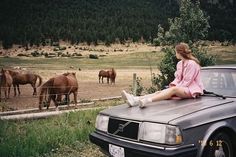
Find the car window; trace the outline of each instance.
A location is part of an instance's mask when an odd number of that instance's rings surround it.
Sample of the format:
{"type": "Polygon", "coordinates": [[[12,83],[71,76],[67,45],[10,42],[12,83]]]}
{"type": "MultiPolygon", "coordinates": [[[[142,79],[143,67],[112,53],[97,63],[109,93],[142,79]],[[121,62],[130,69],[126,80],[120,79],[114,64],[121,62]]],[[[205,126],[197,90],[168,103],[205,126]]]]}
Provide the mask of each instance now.
{"type": "Polygon", "coordinates": [[[202,79],[204,87],[207,91],[215,92],[215,93],[224,95],[229,96],[236,96],[236,70],[232,69],[206,69],[202,70],[202,79]]]}

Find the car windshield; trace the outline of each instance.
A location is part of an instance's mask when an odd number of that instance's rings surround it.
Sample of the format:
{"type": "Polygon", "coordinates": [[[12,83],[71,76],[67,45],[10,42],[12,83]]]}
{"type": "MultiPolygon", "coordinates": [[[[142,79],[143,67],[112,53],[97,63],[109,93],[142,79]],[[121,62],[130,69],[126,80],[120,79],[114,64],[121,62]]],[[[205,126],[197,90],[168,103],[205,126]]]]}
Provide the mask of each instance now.
{"type": "Polygon", "coordinates": [[[236,96],[236,69],[203,69],[201,72],[203,84],[204,84],[205,90],[226,96],[236,96]]]}

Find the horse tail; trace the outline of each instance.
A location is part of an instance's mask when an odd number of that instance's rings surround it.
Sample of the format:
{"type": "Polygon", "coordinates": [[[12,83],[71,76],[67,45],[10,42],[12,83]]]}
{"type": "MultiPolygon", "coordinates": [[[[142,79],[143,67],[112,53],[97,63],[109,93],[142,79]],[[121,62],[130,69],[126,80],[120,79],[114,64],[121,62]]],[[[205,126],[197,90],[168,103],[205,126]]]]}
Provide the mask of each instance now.
{"type": "Polygon", "coordinates": [[[37,87],[41,86],[42,82],[42,77],[40,75],[36,75],[37,78],[39,78],[39,83],[37,87]]]}

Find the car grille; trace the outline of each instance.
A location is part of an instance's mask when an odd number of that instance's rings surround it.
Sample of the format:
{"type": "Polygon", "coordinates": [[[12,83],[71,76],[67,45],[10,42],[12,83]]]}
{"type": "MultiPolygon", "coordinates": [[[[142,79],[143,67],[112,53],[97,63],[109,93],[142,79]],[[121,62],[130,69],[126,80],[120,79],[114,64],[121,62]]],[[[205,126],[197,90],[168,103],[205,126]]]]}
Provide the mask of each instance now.
{"type": "Polygon", "coordinates": [[[123,120],[112,118],[109,119],[108,129],[108,133],[109,133],[113,135],[122,137],[135,140],[139,140],[138,139],[139,123],[138,122],[123,120]]]}

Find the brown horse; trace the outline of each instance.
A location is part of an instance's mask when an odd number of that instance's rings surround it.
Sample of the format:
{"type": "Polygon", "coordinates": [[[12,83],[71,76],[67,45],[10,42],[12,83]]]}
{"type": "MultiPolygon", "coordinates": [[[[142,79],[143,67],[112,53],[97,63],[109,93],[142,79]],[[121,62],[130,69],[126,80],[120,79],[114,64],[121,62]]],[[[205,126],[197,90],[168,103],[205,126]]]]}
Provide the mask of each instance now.
{"type": "Polygon", "coordinates": [[[51,100],[53,101],[56,107],[57,110],[58,108],[58,102],[61,98],[63,94],[64,95],[66,96],[66,99],[68,99],[70,94],[73,92],[75,105],[77,105],[77,104],[78,84],[76,76],[76,73],[65,73],[52,78],[51,78],[42,85],[40,94],[39,99],[39,108],[41,111],[44,98],[48,96],[48,100],[46,100],[47,108],[48,110],[51,100]]]}
{"type": "Polygon", "coordinates": [[[19,87],[19,85],[31,84],[31,85],[33,89],[33,95],[37,95],[36,86],[37,79],[39,79],[39,83],[37,87],[41,86],[42,82],[42,77],[36,74],[30,73],[22,73],[17,71],[9,70],[8,70],[13,79],[14,95],[15,97],[16,95],[16,86],[18,90],[18,95],[22,94],[21,93],[19,87]]]}
{"type": "Polygon", "coordinates": [[[102,84],[103,82],[103,78],[106,77],[107,78],[107,82],[109,85],[109,79],[112,85],[113,82],[115,84],[116,73],[114,69],[114,68],[111,69],[106,71],[104,70],[100,70],[98,75],[99,79],[99,84],[101,79],[102,79],[102,84]]]}
{"type": "Polygon", "coordinates": [[[114,69],[113,67],[112,69],[108,71],[110,78],[111,85],[112,83],[115,84],[116,75],[116,71],[114,69]]]}
{"type": "Polygon", "coordinates": [[[9,75],[9,71],[3,69],[1,70],[0,79],[0,103],[1,101],[1,92],[3,88],[5,95],[5,102],[7,98],[9,99],[11,85],[12,85],[13,80],[10,74],[9,75]],[[8,89],[8,93],[7,91],[8,89]]]}

